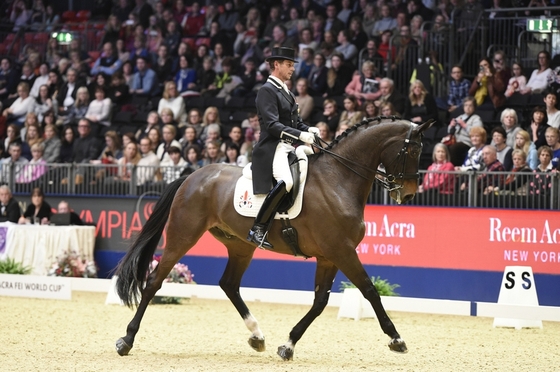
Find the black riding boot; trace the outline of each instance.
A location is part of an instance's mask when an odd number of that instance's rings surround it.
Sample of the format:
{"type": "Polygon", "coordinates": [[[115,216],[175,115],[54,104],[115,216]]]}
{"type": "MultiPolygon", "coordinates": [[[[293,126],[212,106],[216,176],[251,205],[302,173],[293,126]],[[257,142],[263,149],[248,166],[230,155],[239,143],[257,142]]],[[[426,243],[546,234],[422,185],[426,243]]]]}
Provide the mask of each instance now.
{"type": "Polygon", "coordinates": [[[267,249],[272,249],[273,247],[266,239],[266,237],[270,224],[274,217],[279,206],[286,195],[287,195],[286,188],[284,181],[279,181],[269,193],[265,199],[255,219],[254,225],[248,233],[247,240],[254,243],[258,246],[267,249]]]}

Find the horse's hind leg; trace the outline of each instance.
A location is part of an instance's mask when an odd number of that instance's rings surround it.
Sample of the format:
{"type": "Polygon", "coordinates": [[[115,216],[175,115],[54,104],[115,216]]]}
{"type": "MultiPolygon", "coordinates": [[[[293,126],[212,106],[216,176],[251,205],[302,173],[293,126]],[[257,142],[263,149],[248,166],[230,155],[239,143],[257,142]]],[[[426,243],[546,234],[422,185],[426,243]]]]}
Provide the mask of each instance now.
{"type": "Polygon", "coordinates": [[[289,339],[287,343],[278,347],[277,354],[284,360],[292,360],[295,346],[309,326],[322,312],[327,304],[334,278],[338,270],[332,263],[324,259],[318,259],[317,264],[315,280],[315,297],[312,307],[309,311],[298,323],[292,330],[289,335],[289,339]]]}
{"type": "Polygon", "coordinates": [[[252,259],[254,248],[252,250],[247,248],[247,244],[234,237],[228,239],[217,235],[215,231],[211,231],[228,249],[229,258],[224,272],[219,282],[220,286],[230,300],[241,316],[249,330],[252,334],[248,341],[249,345],[255,350],[259,352],[265,351],[265,341],[264,336],[259,327],[257,320],[251,313],[239,293],[240,284],[242,277],[249,265],[252,259]]]}
{"type": "Polygon", "coordinates": [[[388,316],[381,302],[380,296],[367,273],[364,269],[353,248],[350,253],[342,257],[338,257],[338,261],[333,261],[337,266],[360,291],[363,295],[371,304],[375,312],[383,332],[388,335],[391,339],[388,346],[393,352],[406,353],[408,350],[404,341],[402,340],[393,323],[388,316]]]}

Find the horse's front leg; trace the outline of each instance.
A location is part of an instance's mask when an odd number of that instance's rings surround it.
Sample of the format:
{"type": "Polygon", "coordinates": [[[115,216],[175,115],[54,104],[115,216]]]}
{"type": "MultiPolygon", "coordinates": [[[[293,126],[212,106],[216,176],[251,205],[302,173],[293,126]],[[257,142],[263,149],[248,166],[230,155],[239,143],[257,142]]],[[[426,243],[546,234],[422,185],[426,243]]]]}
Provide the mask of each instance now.
{"type": "Polygon", "coordinates": [[[380,296],[371,280],[360,261],[354,249],[352,249],[348,254],[342,257],[338,257],[337,261],[334,261],[338,267],[356,287],[360,290],[363,295],[371,304],[375,312],[383,332],[388,335],[391,339],[388,345],[392,351],[405,354],[408,350],[404,341],[402,340],[393,323],[388,316],[381,302],[380,296]]]}
{"type": "MultiPolygon", "coordinates": [[[[248,341],[249,345],[258,352],[262,352],[266,350],[264,336],[259,327],[257,319],[251,313],[239,293],[240,284],[242,277],[249,265],[252,259],[252,254],[254,250],[247,254],[242,255],[239,253],[241,249],[246,251],[246,248],[235,248],[231,243],[226,242],[228,248],[229,258],[224,273],[219,282],[220,286],[230,300],[241,316],[249,330],[252,334],[248,341]]],[[[240,245],[246,245],[244,242],[240,245]]],[[[239,247],[239,245],[234,246],[239,247]]]]}
{"type": "Polygon", "coordinates": [[[315,279],[315,296],[313,304],[309,311],[298,323],[292,330],[289,335],[289,339],[287,343],[278,347],[277,354],[284,360],[292,360],[294,352],[295,345],[301,338],[304,333],[311,324],[322,312],[327,304],[334,278],[338,270],[337,267],[327,260],[318,258],[315,279]]]}

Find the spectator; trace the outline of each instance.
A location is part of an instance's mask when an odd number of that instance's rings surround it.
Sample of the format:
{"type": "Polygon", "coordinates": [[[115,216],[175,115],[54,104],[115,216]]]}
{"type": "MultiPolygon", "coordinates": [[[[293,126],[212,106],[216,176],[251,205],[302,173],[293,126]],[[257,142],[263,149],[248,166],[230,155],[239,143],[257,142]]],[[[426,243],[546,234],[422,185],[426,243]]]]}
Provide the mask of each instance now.
{"type": "Polygon", "coordinates": [[[482,157],[482,150],[485,145],[487,137],[487,133],[483,127],[473,127],[470,132],[470,139],[472,146],[468,151],[466,156],[463,161],[461,166],[455,166],[455,170],[466,171],[480,170],[483,164],[482,157]]]}
{"type": "Polygon", "coordinates": [[[502,76],[495,71],[493,65],[487,56],[479,61],[479,72],[477,76],[473,81],[469,90],[469,95],[475,97],[477,105],[480,109],[497,108],[502,107],[505,102],[505,97],[506,81],[502,80],[502,76]]]}
{"type": "Polygon", "coordinates": [[[503,127],[499,126],[494,128],[491,133],[492,133],[492,143],[496,148],[497,156],[498,160],[502,163],[506,171],[510,171],[513,166],[512,155],[513,150],[506,142],[507,136],[505,131],[503,127]]]}
{"type": "Polygon", "coordinates": [[[511,97],[515,93],[520,93],[524,91],[527,83],[527,79],[523,74],[523,68],[520,63],[514,62],[512,66],[513,76],[509,79],[505,94],[506,97],[511,97]]]}
{"type": "Polygon", "coordinates": [[[376,9],[374,4],[368,2],[365,7],[363,15],[361,19],[362,26],[365,34],[369,37],[374,35],[373,29],[377,20],[375,12],[376,9]]]}
{"type": "Polygon", "coordinates": [[[108,97],[115,106],[115,111],[117,112],[121,111],[123,105],[127,104],[130,99],[129,86],[127,85],[122,72],[119,71],[112,75],[111,80],[111,84],[108,90],[108,97]]]}
{"type": "Polygon", "coordinates": [[[246,25],[246,29],[254,34],[259,35],[261,34],[262,24],[260,11],[255,7],[251,7],[248,11],[248,12],[245,18],[246,22],[245,27],[246,25]]]}
{"type": "MultiPolygon", "coordinates": [[[[174,82],[176,93],[180,94],[179,98],[183,101],[182,95],[184,94],[186,96],[192,95],[197,87],[197,72],[193,69],[189,67],[189,62],[187,56],[183,55],[179,57],[179,68],[174,78],[174,82]]],[[[168,81],[165,85],[164,92],[164,96],[167,88],[168,81]]],[[[213,76],[215,77],[215,73],[213,76]]]]}
{"type": "Polygon", "coordinates": [[[320,53],[316,53],[314,57],[314,65],[311,70],[309,74],[308,80],[309,84],[309,93],[313,96],[322,96],[326,92],[327,88],[327,79],[328,69],[325,64],[326,62],[325,57],[320,53]]]}
{"type": "MultiPolygon", "coordinates": [[[[348,64],[343,61],[343,57],[338,53],[334,53],[331,58],[331,66],[327,72],[327,89],[323,96],[324,97],[340,96],[344,95],[346,87],[349,85],[352,80],[352,68],[348,64]]],[[[364,69],[362,66],[362,71],[364,69]]]]}
{"type": "Polygon", "coordinates": [[[97,124],[102,125],[107,127],[111,125],[110,124],[111,103],[110,99],[105,97],[105,90],[99,86],[95,90],[95,100],[91,101],[88,107],[85,117],[87,119],[93,124],[97,124]]]}
{"type": "Polygon", "coordinates": [[[423,123],[431,119],[435,121],[437,126],[438,120],[439,122],[438,110],[435,99],[433,97],[426,89],[421,80],[416,80],[410,86],[408,98],[405,103],[405,107],[404,118],[418,124],[423,123]]]}
{"type": "Polygon", "coordinates": [[[381,41],[378,47],[378,53],[382,56],[383,60],[385,66],[388,67],[389,60],[390,58],[391,63],[394,63],[396,56],[397,49],[396,46],[391,44],[392,30],[385,30],[381,35],[381,41]]]}
{"type": "Polygon", "coordinates": [[[220,150],[220,143],[214,140],[210,140],[212,141],[207,142],[202,161],[202,165],[205,166],[210,164],[214,164],[221,163],[225,161],[225,157],[220,150]]]}
{"type": "Polygon", "coordinates": [[[559,164],[560,154],[560,138],[559,129],[552,127],[546,129],[545,135],[547,146],[552,150],[552,154],[551,163],[553,169],[557,169],[559,164]]]}
{"type": "MultiPolygon", "coordinates": [[[[179,27],[177,21],[172,21],[167,24],[166,29],[166,33],[162,45],[165,45],[168,49],[169,55],[177,55],[179,46],[181,43],[181,34],[179,31],[179,27]]],[[[175,71],[176,69],[172,70],[175,71]]]]}
{"type": "MultiPolygon", "coordinates": [[[[40,87],[43,85],[47,85],[49,80],[49,71],[48,66],[46,63],[42,63],[39,68],[39,75],[35,80],[32,86],[30,93],[30,95],[37,98],[39,95],[40,91],[40,87]]],[[[0,72],[0,77],[1,75],[1,70],[0,72]]]]}
{"type": "Polygon", "coordinates": [[[548,123],[551,127],[560,128],[560,110],[556,109],[557,98],[556,94],[551,91],[546,91],[543,95],[546,108],[548,123]]]}
{"type": "Polygon", "coordinates": [[[550,126],[546,123],[548,123],[548,119],[546,111],[543,107],[536,107],[532,110],[531,117],[531,123],[530,127],[532,136],[531,135],[531,139],[535,144],[536,148],[540,148],[542,146],[546,144],[545,134],[546,130],[550,126]]]}
{"type": "Polygon", "coordinates": [[[243,155],[240,154],[240,149],[238,145],[234,143],[227,143],[225,147],[225,157],[223,163],[226,164],[243,167],[248,164],[247,158],[243,155]]]}
{"type": "Polygon", "coordinates": [[[281,24],[280,15],[280,10],[278,6],[271,6],[270,9],[268,19],[266,20],[265,27],[263,31],[262,36],[263,39],[268,41],[272,40],[273,31],[274,27],[280,24],[281,24]]]}
{"type": "Polygon", "coordinates": [[[397,27],[396,19],[392,17],[389,5],[385,4],[381,6],[380,17],[374,24],[370,36],[380,36],[384,32],[390,30],[396,29],[397,27]]]}
{"type": "Polygon", "coordinates": [[[10,20],[14,25],[12,32],[18,32],[21,28],[26,26],[30,20],[33,12],[32,9],[29,9],[25,1],[21,0],[16,0],[10,14],[10,20]]]}
{"type": "Polygon", "coordinates": [[[337,6],[333,3],[329,3],[326,8],[326,17],[324,26],[323,31],[331,31],[336,36],[339,32],[339,31],[346,28],[346,25],[341,20],[337,18],[337,6]]]}
{"type": "Polygon", "coordinates": [[[202,167],[202,161],[201,148],[195,144],[192,144],[187,146],[184,151],[186,160],[189,168],[196,170],[202,167]]]}
{"type": "Polygon", "coordinates": [[[225,140],[222,144],[220,148],[221,152],[227,155],[226,152],[226,148],[228,144],[236,144],[239,150],[241,148],[245,141],[243,137],[243,133],[240,125],[233,125],[230,130],[229,132],[228,139],[225,140]]]}
{"type": "Polygon", "coordinates": [[[255,60],[252,58],[248,58],[244,63],[244,68],[242,71],[240,70],[239,78],[241,79],[241,83],[237,86],[235,88],[231,94],[233,96],[240,97],[244,97],[248,95],[253,89],[256,83],[256,71],[255,60]]]}
{"type": "Polygon", "coordinates": [[[321,140],[328,144],[332,141],[332,133],[329,128],[326,122],[319,122],[314,126],[318,128],[319,128],[319,136],[321,140]]]}
{"type": "Polygon", "coordinates": [[[182,41],[181,41],[178,46],[176,52],[172,54],[173,56],[173,73],[176,73],[179,69],[180,57],[183,56],[187,57],[187,60],[190,64],[192,56],[192,51],[190,46],[186,43],[182,41]]]}
{"type": "Polygon", "coordinates": [[[373,102],[374,101],[365,101],[363,105],[364,110],[364,114],[366,118],[372,118],[378,116],[378,109],[373,102]]]}
{"type": "Polygon", "coordinates": [[[174,181],[180,177],[185,167],[187,167],[187,162],[182,158],[181,153],[181,148],[174,146],[170,146],[167,151],[169,157],[161,162],[161,172],[163,175],[163,181],[168,184],[174,181]]]}
{"type": "MultiPolygon", "coordinates": [[[[477,176],[477,188],[485,195],[492,193],[495,188],[502,189],[505,179],[504,174],[489,174],[485,172],[505,172],[505,168],[497,158],[496,149],[493,145],[485,145],[482,150],[482,158],[484,166],[484,173],[477,176]]],[[[462,191],[466,190],[467,184],[466,182],[461,184],[461,189],[462,191]]]]}
{"type": "Polygon", "coordinates": [[[48,224],[52,213],[50,205],[44,200],[44,194],[41,188],[37,187],[32,190],[31,197],[31,202],[28,206],[22,217],[18,221],[19,224],[40,224],[44,225],[48,224]]]}
{"type": "Polygon", "coordinates": [[[129,92],[130,94],[130,89],[132,89],[132,85],[134,78],[134,69],[132,64],[130,60],[129,60],[125,62],[124,61],[122,68],[122,72],[125,82],[129,88],[129,92]]]}
{"type": "Polygon", "coordinates": [[[90,160],[90,164],[98,165],[101,164],[105,165],[95,172],[95,179],[90,182],[90,185],[101,184],[101,181],[108,175],[115,175],[118,171],[118,167],[113,167],[118,164],[118,160],[123,157],[122,147],[120,138],[116,131],[110,130],[104,134],[105,142],[105,147],[97,159],[90,160]]]}
{"type": "Polygon", "coordinates": [[[45,139],[43,142],[44,149],[43,154],[43,158],[46,163],[54,163],[58,162],[61,146],[61,141],[58,137],[57,129],[55,125],[50,124],[45,126],[44,131],[45,139]]]}
{"type": "Polygon", "coordinates": [[[14,124],[9,124],[6,131],[7,134],[5,139],[4,140],[3,145],[4,153],[2,154],[4,158],[9,157],[8,149],[12,143],[19,143],[21,146],[22,141],[20,135],[20,127],[14,124]]]}
{"type": "Polygon", "coordinates": [[[22,75],[20,76],[19,83],[23,82],[27,83],[29,87],[32,87],[36,78],[36,77],[31,66],[28,62],[25,62],[22,67],[22,75]]]}
{"type": "Polygon", "coordinates": [[[178,22],[182,22],[189,12],[188,11],[183,0],[176,0],[175,3],[173,10],[174,16],[176,21],[178,22]]]}
{"type": "Polygon", "coordinates": [[[33,97],[29,96],[29,87],[27,83],[20,83],[17,87],[17,92],[19,96],[11,105],[9,108],[4,109],[3,116],[6,117],[8,123],[15,123],[19,125],[23,124],[24,121],[28,113],[33,112],[34,108],[35,100],[33,97]]]}
{"type": "Polygon", "coordinates": [[[213,123],[215,124],[209,124],[209,125],[205,127],[207,135],[205,141],[204,140],[205,146],[210,142],[215,142],[221,145],[222,141],[220,134],[221,134],[221,129],[219,124],[213,123]]]}
{"type": "MultiPolygon", "coordinates": [[[[159,127],[154,127],[149,130],[147,137],[147,138],[151,139],[150,140],[151,151],[153,151],[155,155],[157,149],[162,141],[162,137],[161,130],[159,127]]],[[[139,139],[138,142],[140,141],[139,139]]]]}
{"type": "Polygon", "coordinates": [[[384,103],[389,102],[393,105],[396,112],[403,113],[405,108],[405,97],[395,90],[394,81],[388,78],[382,78],[379,83],[379,89],[381,93],[378,99],[374,102],[378,108],[384,103]]]}
{"type": "Polygon", "coordinates": [[[39,121],[42,121],[45,113],[54,111],[52,99],[49,97],[48,86],[46,85],[42,85],[39,91],[39,94],[37,98],[35,98],[34,111],[33,111],[37,116],[39,121]]]}
{"type": "Polygon", "coordinates": [[[199,138],[203,141],[205,141],[207,136],[208,126],[208,125],[213,124],[218,124],[220,127],[220,121],[218,109],[214,106],[211,106],[207,107],[204,113],[202,120],[202,131],[199,136],[199,138]]]}
{"type": "Polygon", "coordinates": [[[251,33],[248,33],[242,20],[238,20],[235,25],[236,35],[235,39],[233,42],[233,46],[232,48],[234,58],[240,58],[245,55],[251,44],[251,40],[255,35],[251,33]]]}
{"type": "Polygon", "coordinates": [[[59,162],[64,163],[72,163],[73,159],[73,150],[75,138],[75,134],[73,128],[70,126],[66,126],[63,128],[62,135],[61,144],[59,156],[59,162]]]}
{"type": "Polygon", "coordinates": [[[63,200],[59,202],[57,210],[58,215],[59,214],[69,214],[70,216],[70,225],[76,225],[80,226],[83,225],[83,221],[81,219],[70,207],[68,202],[63,200]]]}
{"type": "MultiPolygon", "coordinates": [[[[529,175],[533,170],[526,164],[526,154],[521,150],[518,149],[513,151],[512,155],[513,167],[510,174],[505,179],[501,194],[523,195],[527,195],[527,190],[529,175]]],[[[499,188],[494,188],[494,192],[500,191],[499,188]]]]}
{"type": "Polygon", "coordinates": [[[299,58],[296,69],[294,75],[298,78],[308,78],[312,68],[313,68],[314,62],[313,57],[314,59],[314,54],[313,49],[308,47],[300,48],[299,58]]]}
{"type": "Polygon", "coordinates": [[[186,121],[186,112],[184,99],[180,96],[178,92],[177,85],[172,81],[165,82],[163,96],[160,100],[158,106],[158,114],[162,115],[164,109],[167,108],[171,109],[173,116],[178,122],[183,123],[186,121]]]}
{"type": "Polygon", "coordinates": [[[183,30],[183,34],[186,36],[195,36],[199,34],[203,28],[205,24],[205,15],[200,12],[200,6],[198,2],[194,2],[191,7],[191,11],[182,19],[181,23],[183,30]]]}
{"type": "Polygon", "coordinates": [[[521,129],[519,125],[518,120],[517,112],[512,109],[504,109],[501,114],[500,120],[502,124],[502,128],[504,129],[507,135],[507,140],[506,142],[508,147],[514,148],[516,135],[521,129]]]}
{"type": "Polygon", "coordinates": [[[221,30],[222,30],[231,38],[235,31],[235,25],[240,16],[238,11],[233,7],[233,1],[230,0],[226,0],[224,4],[224,12],[221,13],[218,18],[218,22],[221,30]]]}
{"type": "MultiPolygon", "coordinates": [[[[472,97],[468,97],[464,100],[463,107],[463,114],[455,118],[453,118],[448,126],[448,133],[455,135],[456,143],[450,146],[451,161],[456,167],[462,164],[466,154],[473,145],[471,141],[471,130],[475,127],[482,127],[483,125],[481,118],[475,113],[476,107],[476,100],[472,97]]],[[[484,137],[483,145],[487,139],[484,137]]]]}
{"type": "MultiPolygon", "coordinates": [[[[314,52],[318,47],[319,45],[317,41],[313,40],[313,36],[311,28],[306,27],[300,31],[299,42],[299,59],[307,61],[311,64],[314,63],[312,59],[314,52]],[[309,60],[302,55],[304,49],[308,51],[311,57],[309,60]]],[[[300,71],[302,70],[297,70],[300,71]]]]}
{"type": "Polygon", "coordinates": [[[359,50],[355,45],[351,43],[351,35],[349,30],[342,30],[338,32],[337,39],[338,45],[335,49],[335,51],[340,53],[344,56],[344,61],[348,63],[355,64],[356,60],[359,50]]]}
{"type": "Polygon", "coordinates": [[[326,122],[331,132],[335,132],[337,130],[340,120],[340,116],[337,111],[337,102],[330,98],[323,101],[323,113],[320,121],[326,122]]]}
{"type": "Polygon", "coordinates": [[[176,128],[172,125],[168,124],[163,126],[162,132],[163,142],[157,147],[156,154],[160,162],[169,160],[168,149],[172,146],[178,147],[180,150],[181,146],[180,143],[175,139],[176,135],[176,128]]]}
{"type": "Polygon", "coordinates": [[[360,17],[355,16],[351,18],[349,28],[349,41],[356,47],[359,52],[365,47],[368,40],[368,35],[364,32],[361,21],[360,17]]]}
{"type": "Polygon", "coordinates": [[[11,172],[13,167],[13,173],[14,181],[18,177],[25,164],[29,163],[27,159],[21,156],[22,152],[22,147],[21,143],[16,142],[12,142],[8,150],[10,157],[2,159],[0,162],[1,168],[1,182],[6,183],[10,183],[11,179],[11,172]]]}
{"type": "Polygon", "coordinates": [[[395,83],[399,90],[400,91],[404,91],[408,89],[408,85],[415,66],[417,65],[419,47],[417,41],[412,38],[410,26],[408,25],[404,25],[399,28],[400,42],[397,46],[397,53],[393,64],[391,65],[391,69],[396,70],[395,83]]]}
{"type": "Polygon", "coordinates": [[[360,62],[363,66],[364,61],[370,61],[374,63],[375,69],[378,72],[384,70],[384,62],[382,57],[378,50],[378,41],[375,39],[368,39],[365,45],[365,51],[360,50],[360,62]]]}
{"type": "Polygon", "coordinates": [[[183,149],[184,150],[187,146],[192,145],[196,145],[200,147],[198,148],[203,148],[203,144],[201,140],[197,138],[196,131],[195,127],[189,124],[185,127],[184,135],[179,141],[183,149]]]}
{"type": "Polygon", "coordinates": [[[147,28],[149,24],[149,17],[153,14],[153,10],[152,5],[148,4],[146,0],[136,0],[136,6],[132,9],[131,14],[135,16],[139,21],[140,24],[145,28],[147,28]]]}
{"type": "Polygon", "coordinates": [[[446,172],[455,171],[453,164],[450,161],[450,155],[447,146],[441,143],[436,143],[434,147],[432,156],[433,162],[428,168],[421,185],[419,185],[418,190],[420,193],[429,194],[430,196],[427,200],[433,200],[439,195],[450,195],[454,194],[455,182],[455,176],[446,172]]]}
{"type": "Polygon", "coordinates": [[[152,96],[156,91],[157,86],[156,75],[154,71],[147,66],[146,59],[143,57],[138,57],[136,61],[137,71],[134,75],[131,90],[130,89],[131,94],[143,95],[152,96]]]}
{"type": "Polygon", "coordinates": [[[0,188],[0,222],[7,222],[18,223],[18,221],[21,216],[21,210],[18,203],[16,199],[14,199],[10,189],[8,185],[2,185],[0,188]]]}
{"type": "Polygon", "coordinates": [[[525,154],[527,163],[532,170],[536,169],[538,165],[538,157],[536,148],[534,144],[530,139],[530,136],[528,132],[524,130],[519,130],[515,137],[514,151],[518,149],[523,151],[525,154]]]}
{"type": "Polygon", "coordinates": [[[103,73],[100,73],[93,77],[93,78],[88,86],[88,90],[90,95],[90,97],[95,97],[95,90],[99,87],[103,88],[106,92],[109,91],[110,87],[110,80],[108,76],[103,73]]]}
{"type": "MultiPolygon", "coordinates": [[[[203,63],[207,56],[208,57],[212,57],[210,54],[209,47],[205,44],[200,44],[197,48],[195,54],[193,58],[193,68],[198,71],[197,72],[197,73],[204,68],[203,63]]],[[[213,63],[213,58],[212,61],[212,67],[214,62],[213,63]]]]}
{"type": "Polygon", "coordinates": [[[47,171],[46,161],[43,158],[44,149],[44,145],[40,142],[36,142],[31,146],[32,158],[29,162],[25,165],[16,179],[16,182],[22,184],[28,184],[33,182],[37,180],[44,175],[47,171]]]}
{"type": "Polygon", "coordinates": [[[104,44],[109,43],[115,46],[120,39],[121,27],[121,23],[115,14],[111,14],[107,19],[107,21],[104,27],[104,34],[100,44],[106,45],[104,44]]]}
{"type": "Polygon", "coordinates": [[[400,117],[401,115],[400,113],[396,111],[392,103],[388,102],[382,104],[379,108],[379,112],[381,113],[381,116],[388,117],[397,116],[395,117],[400,117]]]}
{"type": "Polygon", "coordinates": [[[551,161],[553,156],[552,150],[548,146],[544,145],[539,147],[537,152],[539,160],[539,166],[533,171],[534,175],[534,180],[529,185],[529,194],[539,196],[546,196],[550,194],[552,189],[551,173],[557,174],[557,169],[553,169],[551,161]]]}
{"type": "MultiPolygon", "coordinates": [[[[31,149],[34,144],[42,142],[42,137],[40,131],[40,127],[38,123],[33,113],[34,121],[25,127],[26,130],[24,135],[24,140],[22,143],[22,156],[31,161],[32,155],[31,149]]],[[[22,129],[22,133],[24,132],[22,129]]]]}
{"type": "Polygon", "coordinates": [[[172,78],[173,74],[173,62],[168,52],[168,49],[166,45],[160,45],[157,50],[157,54],[152,55],[152,63],[151,65],[156,75],[159,82],[164,82],[172,78]]]}
{"type": "Polygon", "coordinates": [[[208,91],[209,87],[213,84],[216,78],[216,73],[213,68],[214,62],[212,56],[205,56],[203,60],[201,69],[197,70],[196,75],[196,87],[198,91],[202,94],[208,91]]]}
{"type": "Polygon", "coordinates": [[[91,132],[91,126],[88,120],[84,118],[79,120],[78,125],[78,129],[79,137],[74,141],[73,148],[73,162],[78,163],[89,163],[89,161],[93,159],[97,159],[100,153],[101,149],[101,145],[99,141],[91,132]]]}
{"type": "Polygon", "coordinates": [[[137,66],[137,59],[141,57],[145,59],[147,62],[151,60],[150,56],[150,52],[146,46],[146,37],[143,32],[142,34],[134,36],[133,47],[130,53],[130,58],[133,64],[137,66]]]}
{"type": "Polygon", "coordinates": [[[312,97],[308,93],[308,83],[307,79],[303,78],[299,78],[296,83],[296,88],[297,94],[296,99],[297,105],[298,103],[299,114],[303,121],[307,121],[310,117],[314,107],[314,101],[312,97]]]}
{"type": "Polygon", "coordinates": [[[73,105],[76,99],[77,92],[80,87],[85,86],[85,82],[77,80],[77,71],[72,68],[69,68],[66,75],[67,79],[67,82],[62,84],[58,92],[56,100],[57,104],[58,116],[63,115],[64,116],[68,115],[70,107],[73,105]]]}
{"type": "Polygon", "coordinates": [[[132,11],[134,7],[129,2],[129,0],[119,0],[117,5],[116,3],[114,7],[113,6],[112,14],[114,14],[118,19],[118,20],[122,23],[128,20],[128,16],[132,11]]]}
{"type": "Polygon", "coordinates": [[[160,161],[157,155],[151,150],[152,145],[149,138],[142,138],[140,141],[140,147],[141,159],[137,162],[138,167],[136,175],[137,177],[137,186],[145,185],[146,183],[155,181],[156,169],[160,166],[160,161]]]}
{"type": "Polygon", "coordinates": [[[349,96],[344,98],[343,102],[344,106],[344,109],[341,114],[339,123],[342,121],[348,121],[349,127],[357,124],[364,118],[364,114],[359,108],[359,102],[355,97],[349,96]]]}
{"type": "Polygon", "coordinates": [[[90,103],[90,99],[89,90],[84,86],[79,88],[76,95],[76,99],[73,103],[68,109],[67,114],[65,117],[58,119],[65,125],[69,124],[72,125],[76,125],[78,120],[85,117],[89,107],[90,103]]]}
{"type": "Polygon", "coordinates": [[[463,104],[464,99],[468,97],[469,89],[471,85],[470,81],[464,78],[463,77],[463,71],[460,65],[456,65],[452,67],[451,74],[451,79],[449,83],[447,104],[449,112],[454,112],[457,108],[463,104]]]}
{"type": "Polygon", "coordinates": [[[410,22],[410,28],[412,37],[417,40],[421,41],[425,41],[427,35],[426,31],[422,31],[422,25],[424,21],[422,17],[423,16],[416,14],[418,15],[413,16],[410,22]]]}
{"type": "Polygon", "coordinates": [[[538,53],[538,60],[537,60],[539,67],[533,71],[528,82],[524,89],[520,91],[523,94],[531,94],[540,93],[548,87],[548,80],[549,76],[552,72],[550,65],[551,57],[549,52],[545,50],[538,53]]]}
{"type": "Polygon", "coordinates": [[[123,62],[120,60],[115,48],[113,44],[109,43],[105,43],[103,46],[103,51],[100,57],[96,61],[93,66],[91,70],[91,75],[96,75],[100,73],[103,73],[110,76],[114,74],[114,73],[121,68],[123,62]]]}

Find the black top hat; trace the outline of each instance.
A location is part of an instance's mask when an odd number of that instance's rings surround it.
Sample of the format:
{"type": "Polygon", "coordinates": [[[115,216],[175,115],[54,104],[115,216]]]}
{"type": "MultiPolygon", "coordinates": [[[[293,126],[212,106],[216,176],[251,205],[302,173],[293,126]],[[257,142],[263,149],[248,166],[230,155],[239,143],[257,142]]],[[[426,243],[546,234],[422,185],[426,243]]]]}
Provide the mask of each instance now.
{"type": "Polygon", "coordinates": [[[298,62],[296,60],[296,52],[294,49],[286,47],[275,47],[273,48],[272,49],[272,54],[264,60],[266,60],[266,61],[278,59],[281,60],[289,60],[294,62],[298,62]]]}

